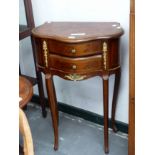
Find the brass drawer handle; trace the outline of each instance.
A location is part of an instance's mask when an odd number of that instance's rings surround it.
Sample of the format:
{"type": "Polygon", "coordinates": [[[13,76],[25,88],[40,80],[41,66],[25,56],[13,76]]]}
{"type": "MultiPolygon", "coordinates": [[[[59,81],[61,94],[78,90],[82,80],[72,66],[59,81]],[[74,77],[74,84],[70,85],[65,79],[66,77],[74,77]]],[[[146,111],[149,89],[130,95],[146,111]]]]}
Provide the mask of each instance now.
{"type": "Polygon", "coordinates": [[[74,65],[73,64],[72,69],[77,69],[77,67],[78,66],[74,65]]]}
{"type": "Polygon", "coordinates": [[[65,75],[65,78],[70,79],[68,80],[77,81],[82,80],[87,77],[85,76],[87,75],[82,75],[72,74],[68,74],[70,75],[65,75]]]}
{"type": "Polygon", "coordinates": [[[75,51],[77,50],[73,49],[72,48],[71,53],[75,54],[77,52],[75,51]]]}

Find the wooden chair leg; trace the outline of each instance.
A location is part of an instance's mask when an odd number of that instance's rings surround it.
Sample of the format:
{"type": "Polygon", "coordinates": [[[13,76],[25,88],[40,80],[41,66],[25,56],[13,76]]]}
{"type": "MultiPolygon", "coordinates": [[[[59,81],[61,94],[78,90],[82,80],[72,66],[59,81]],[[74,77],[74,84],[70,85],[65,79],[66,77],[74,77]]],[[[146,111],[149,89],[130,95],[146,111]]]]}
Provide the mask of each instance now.
{"type": "Polygon", "coordinates": [[[56,102],[55,92],[54,92],[55,90],[54,89],[53,76],[52,78],[51,74],[46,74],[45,77],[46,83],[46,87],[48,96],[49,104],[51,112],[52,122],[53,122],[54,136],[54,150],[57,150],[58,148],[58,117],[57,119],[58,115],[58,114],[56,102]]]}
{"type": "Polygon", "coordinates": [[[108,86],[109,88],[109,83],[107,82],[109,82],[108,78],[105,78],[105,80],[103,76],[103,95],[104,103],[103,101],[104,107],[104,147],[105,153],[108,153],[109,151],[109,143],[108,128],[108,106],[110,105],[108,105],[109,91],[108,93],[109,89],[108,86]]]}
{"type": "Polygon", "coordinates": [[[117,128],[115,122],[115,116],[116,110],[117,100],[119,87],[120,81],[120,76],[121,74],[120,69],[119,71],[115,73],[115,79],[114,90],[112,104],[111,118],[112,122],[112,128],[114,132],[117,132],[117,128]]]}
{"type": "Polygon", "coordinates": [[[34,150],[32,136],[29,124],[25,114],[22,110],[22,109],[19,108],[19,128],[21,133],[23,137],[23,151],[24,155],[34,155],[34,150]]]}

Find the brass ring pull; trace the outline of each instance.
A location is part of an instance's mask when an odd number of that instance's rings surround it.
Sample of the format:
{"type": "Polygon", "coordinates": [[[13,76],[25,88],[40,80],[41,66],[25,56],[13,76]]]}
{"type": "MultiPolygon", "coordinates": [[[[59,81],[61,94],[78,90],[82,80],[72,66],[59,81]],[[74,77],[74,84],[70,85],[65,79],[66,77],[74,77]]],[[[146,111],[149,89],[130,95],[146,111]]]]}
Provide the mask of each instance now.
{"type": "Polygon", "coordinates": [[[77,69],[77,67],[78,66],[74,65],[73,64],[72,69],[77,69]]]}
{"type": "Polygon", "coordinates": [[[73,49],[72,48],[71,53],[75,54],[77,52],[75,51],[77,50],[73,49]]]}

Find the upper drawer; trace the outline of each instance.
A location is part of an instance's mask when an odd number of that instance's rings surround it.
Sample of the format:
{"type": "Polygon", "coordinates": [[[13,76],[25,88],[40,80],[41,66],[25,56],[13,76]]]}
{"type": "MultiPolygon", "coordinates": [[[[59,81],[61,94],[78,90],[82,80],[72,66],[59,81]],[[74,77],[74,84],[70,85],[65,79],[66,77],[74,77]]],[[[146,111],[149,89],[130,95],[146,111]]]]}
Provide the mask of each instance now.
{"type": "Polygon", "coordinates": [[[72,57],[83,56],[95,55],[101,53],[102,49],[102,44],[101,40],[89,41],[90,42],[74,43],[69,43],[61,42],[53,40],[48,40],[48,47],[49,53],[58,54],[64,56],[68,56],[72,57]]]}

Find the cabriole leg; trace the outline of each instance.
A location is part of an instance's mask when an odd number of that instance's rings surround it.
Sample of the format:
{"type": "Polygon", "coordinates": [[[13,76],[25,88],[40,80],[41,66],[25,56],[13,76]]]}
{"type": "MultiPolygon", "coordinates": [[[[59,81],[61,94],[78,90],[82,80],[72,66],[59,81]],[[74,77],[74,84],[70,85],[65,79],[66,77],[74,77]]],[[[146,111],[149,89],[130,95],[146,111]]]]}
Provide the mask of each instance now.
{"type": "Polygon", "coordinates": [[[53,78],[51,75],[52,74],[46,74],[45,77],[46,82],[46,86],[48,97],[49,104],[51,112],[52,122],[53,122],[54,136],[54,150],[57,150],[58,148],[58,111],[56,102],[55,91],[54,87],[53,78]]]}
{"type": "Polygon", "coordinates": [[[117,128],[115,122],[115,116],[116,110],[117,100],[119,87],[120,81],[120,77],[121,73],[120,70],[115,73],[115,78],[114,91],[113,96],[112,107],[111,116],[112,124],[112,128],[114,132],[117,132],[117,128]]]}

